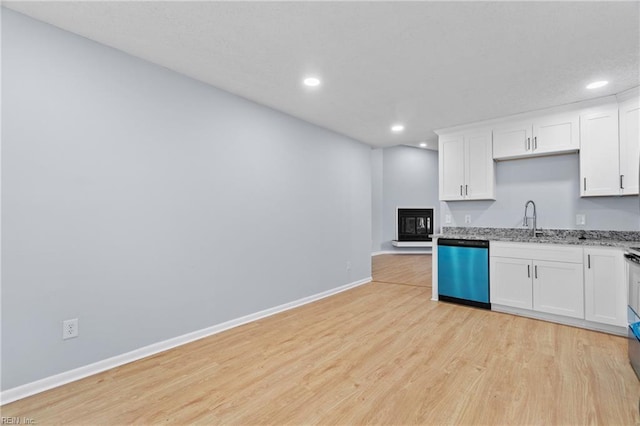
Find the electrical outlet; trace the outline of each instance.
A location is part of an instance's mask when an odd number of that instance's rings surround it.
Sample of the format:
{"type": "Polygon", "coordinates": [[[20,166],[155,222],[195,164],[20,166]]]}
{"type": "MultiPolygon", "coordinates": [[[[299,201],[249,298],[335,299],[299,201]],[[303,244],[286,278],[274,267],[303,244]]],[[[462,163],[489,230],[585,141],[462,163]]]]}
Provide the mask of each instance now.
{"type": "Polygon", "coordinates": [[[63,321],[62,326],[62,337],[64,340],[72,338],[78,337],[78,318],[74,319],[71,319],[63,321]]]}
{"type": "Polygon", "coordinates": [[[346,269],[347,271],[351,270],[351,263],[352,262],[348,261],[346,263],[346,269]]]}
{"type": "Polygon", "coordinates": [[[586,225],[586,215],[584,214],[577,214],[576,217],[576,225],[586,225]]]}
{"type": "Polygon", "coordinates": [[[467,215],[469,214],[465,215],[465,219],[464,219],[466,224],[470,224],[471,222],[471,215],[467,215]]]}
{"type": "Polygon", "coordinates": [[[450,214],[446,214],[445,217],[445,223],[447,224],[451,224],[452,220],[452,218],[450,214]]]}

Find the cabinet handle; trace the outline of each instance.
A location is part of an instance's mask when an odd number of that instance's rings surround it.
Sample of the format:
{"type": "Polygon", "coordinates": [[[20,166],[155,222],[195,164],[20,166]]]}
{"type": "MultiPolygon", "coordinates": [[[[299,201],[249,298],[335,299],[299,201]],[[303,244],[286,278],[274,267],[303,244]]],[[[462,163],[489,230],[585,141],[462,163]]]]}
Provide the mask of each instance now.
{"type": "Polygon", "coordinates": [[[528,278],[532,278],[531,277],[530,265],[527,265],[527,270],[528,278]]]}
{"type": "Polygon", "coordinates": [[[583,179],[583,186],[585,192],[587,188],[587,179],[585,176],[583,179]]]}
{"type": "Polygon", "coordinates": [[[468,195],[468,185],[465,185],[465,195],[468,195]]]}
{"type": "Polygon", "coordinates": [[[530,150],[530,139],[528,136],[526,146],[526,150],[530,150]]]}
{"type": "Polygon", "coordinates": [[[536,280],[538,277],[537,269],[537,265],[535,265],[534,268],[534,276],[536,280]]]}
{"type": "Polygon", "coordinates": [[[463,196],[463,185],[460,185],[460,196],[463,196]]]}
{"type": "Polygon", "coordinates": [[[536,150],[537,148],[537,136],[533,138],[534,144],[533,143],[534,147],[533,150],[536,150]]]}
{"type": "Polygon", "coordinates": [[[592,268],[591,267],[590,260],[590,253],[588,256],[588,269],[592,268]]]}
{"type": "Polygon", "coordinates": [[[623,182],[623,176],[625,175],[620,175],[620,189],[624,189],[623,182]]]}

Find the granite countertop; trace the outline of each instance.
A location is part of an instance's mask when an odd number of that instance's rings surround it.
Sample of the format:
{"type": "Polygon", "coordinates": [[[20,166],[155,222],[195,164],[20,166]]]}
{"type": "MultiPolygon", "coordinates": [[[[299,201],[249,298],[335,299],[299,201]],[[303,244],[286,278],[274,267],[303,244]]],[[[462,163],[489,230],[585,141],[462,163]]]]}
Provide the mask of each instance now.
{"type": "Polygon", "coordinates": [[[537,237],[531,236],[531,230],[523,228],[485,228],[463,227],[444,227],[442,234],[434,234],[433,238],[443,238],[513,242],[549,244],[564,244],[571,245],[617,247],[624,248],[640,246],[640,232],[630,231],[573,230],[543,229],[541,235],[537,237]]]}

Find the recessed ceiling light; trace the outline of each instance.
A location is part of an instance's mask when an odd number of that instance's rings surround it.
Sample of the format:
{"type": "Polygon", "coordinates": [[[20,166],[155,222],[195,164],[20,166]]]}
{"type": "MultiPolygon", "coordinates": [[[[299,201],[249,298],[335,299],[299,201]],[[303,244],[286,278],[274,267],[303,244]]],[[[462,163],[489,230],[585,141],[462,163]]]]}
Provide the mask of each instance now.
{"type": "Polygon", "coordinates": [[[608,81],[596,81],[591,83],[586,86],[587,89],[594,89],[602,87],[608,84],[608,81]]]}
{"type": "Polygon", "coordinates": [[[308,77],[303,80],[304,85],[308,86],[309,87],[315,87],[319,86],[321,82],[320,81],[318,78],[314,77],[308,77]]]}
{"type": "Polygon", "coordinates": [[[391,131],[395,133],[399,133],[403,131],[404,129],[404,125],[400,124],[396,124],[391,127],[391,131]]]}

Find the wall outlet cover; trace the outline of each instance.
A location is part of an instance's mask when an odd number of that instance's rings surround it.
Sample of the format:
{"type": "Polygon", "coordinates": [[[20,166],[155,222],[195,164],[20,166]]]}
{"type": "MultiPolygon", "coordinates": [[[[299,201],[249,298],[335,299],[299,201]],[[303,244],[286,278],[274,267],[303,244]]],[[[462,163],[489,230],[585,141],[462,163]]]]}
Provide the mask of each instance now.
{"type": "Polygon", "coordinates": [[[465,222],[466,224],[470,224],[471,222],[471,215],[465,215],[465,222]]]}
{"type": "Polygon", "coordinates": [[[446,214],[445,217],[445,222],[446,224],[450,224],[452,222],[452,218],[450,214],[446,214]]]}
{"type": "Polygon", "coordinates": [[[576,225],[586,225],[586,215],[584,214],[576,214],[576,225]]]}
{"type": "Polygon", "coordinates": [[[63,320],[62,331],[62,337],[64,340],[77,337],[78,335],[78,318],[75,319],[63,320]]]}

